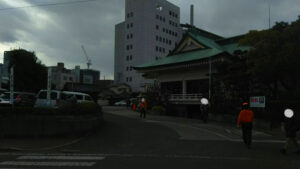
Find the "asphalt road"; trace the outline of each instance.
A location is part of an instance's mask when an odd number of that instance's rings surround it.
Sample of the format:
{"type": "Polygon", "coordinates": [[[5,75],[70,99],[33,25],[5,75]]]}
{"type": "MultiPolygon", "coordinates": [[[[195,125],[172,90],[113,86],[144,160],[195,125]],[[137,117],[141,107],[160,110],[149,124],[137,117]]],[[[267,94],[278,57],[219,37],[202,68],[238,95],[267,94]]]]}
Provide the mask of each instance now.
{"type": "Polygon", "coordinates": [[[119,107],[107,107],[104,114],[105,124],[97,132],[90,135],[78,142],[74,144],[49,151],[29,152],[0,152],[0,169],[7,168],[22,168],[26,169],[39,168],[85,168],[124,169],[180,169],[197,169],[201,168],[206,169],[235,169],[239,168],[250,169],[300,169],[300,155],[293,153],[286,155],[279,154],[279,150],[282,146],[282,140],[269,135],[262,132],[254,131],[254,141],[252,149],[246,149],[240,139],[240,133],[238,129],[213,123],[204,124],[199,121],[184,119],[155,116],[150,116],[146,119],[140,119],[138,114],[119,107]]]}

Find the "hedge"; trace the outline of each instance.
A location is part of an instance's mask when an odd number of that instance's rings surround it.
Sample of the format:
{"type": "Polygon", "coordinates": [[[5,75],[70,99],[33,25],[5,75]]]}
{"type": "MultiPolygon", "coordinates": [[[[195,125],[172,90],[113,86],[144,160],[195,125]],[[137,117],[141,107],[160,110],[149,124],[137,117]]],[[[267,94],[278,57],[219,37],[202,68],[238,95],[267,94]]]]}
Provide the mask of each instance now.
{"type": "Polygon", "coordinates": [[[74,116],[81,115],[89,115],[102,114],[102,110],[101,106],[95,103],[86,102],[84,103],[67,104],[63,106],[56,109],[52,108],[43,108],[23,107],[13,107],[15,108],[9,107],[0,107],[0,116],[9,115],[20,115],[18,114],[27,115],[25,114],[34,115],[70,115],[74,116]]]}

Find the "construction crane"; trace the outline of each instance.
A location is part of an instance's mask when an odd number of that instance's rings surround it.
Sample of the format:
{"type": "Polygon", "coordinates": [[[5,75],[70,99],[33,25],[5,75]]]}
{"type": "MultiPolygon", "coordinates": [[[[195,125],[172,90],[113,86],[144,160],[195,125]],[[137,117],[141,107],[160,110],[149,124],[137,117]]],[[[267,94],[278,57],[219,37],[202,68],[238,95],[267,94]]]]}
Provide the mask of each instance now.
{"type": "Polygon", "coordinates": [[[91,58],[90,60],[85,49],[83,45],[81,46],[85,56],[87,60],[87,68],[89,69],[92,64],[91,62],[91,58]]]}

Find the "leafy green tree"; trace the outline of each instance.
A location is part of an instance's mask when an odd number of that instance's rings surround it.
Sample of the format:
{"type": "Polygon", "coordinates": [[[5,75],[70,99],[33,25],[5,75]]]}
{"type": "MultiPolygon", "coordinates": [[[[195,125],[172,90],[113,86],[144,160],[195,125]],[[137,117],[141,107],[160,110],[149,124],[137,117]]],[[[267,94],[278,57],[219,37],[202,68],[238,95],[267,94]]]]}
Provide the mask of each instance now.
{"type": "Polygon", "coordinates": [[[47,85],[47,70],[46,66],[41,63],[36,56],[34,52],[29,52],[25,50],[19,49],[21,50],[16,50],[10,51],[10,63],[9,67],[14,66],[14,87],[15,91],[37,92],[41,89],[45,89],[47,85]]]}
{"type": "Polygon", "coordinates": [[[287,96],[293,98],[299,96],[300,92],[299,86],[300,86],[299,70],[300,60],[300,17],[295,21],[290,24],[285,22],[281,22],[277,23],[273,28],[269,30],[257,31],[251,31],[246,35],[244,39],[239,42],[243,45],[248,45],[254,47],[249,51],[248,58],[248,72],[252,77],[256,83],[256,84],[260,83],[267,87],[272,94],[272,97],[277,98],[284,93],[287,96]]]}

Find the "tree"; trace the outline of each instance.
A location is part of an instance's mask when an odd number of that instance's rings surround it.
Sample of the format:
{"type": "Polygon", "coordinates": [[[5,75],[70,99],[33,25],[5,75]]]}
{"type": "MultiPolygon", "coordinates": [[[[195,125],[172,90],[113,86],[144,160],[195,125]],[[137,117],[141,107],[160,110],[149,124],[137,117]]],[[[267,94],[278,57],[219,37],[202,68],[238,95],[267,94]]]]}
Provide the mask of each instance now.
{"type": "Polygon", "coordinates": [[[37,92],[41,89],[45,89],[47,85],[47,68],[39,61],[34,52],[29,52],[25,50],[19,49],[21,50],[14,50],[9,52],[10,62],[9,68],[14,65],[14,87],[15,91],[37,92]]]}
{"type": "Polygon", "coordinates": [[[255,82],[262,84],[268,88],[274,98],[278,98],[279,92],[284,93],[289,97],[299,97],[300,91],[299,87],[300,85],[299,71],[300,59],[300,17],[295,21],[290,24],[285,22],[281,22],[277,23],[273,28],[269,30],[257,31],[250,31],[239,43],[243,45],[248,45],[254,47],[249,51],[248,58],[248,68],[247,72],[251,75],[255,82]],[[278,90],[283,87],[284,91],[278,90]]]}

